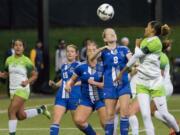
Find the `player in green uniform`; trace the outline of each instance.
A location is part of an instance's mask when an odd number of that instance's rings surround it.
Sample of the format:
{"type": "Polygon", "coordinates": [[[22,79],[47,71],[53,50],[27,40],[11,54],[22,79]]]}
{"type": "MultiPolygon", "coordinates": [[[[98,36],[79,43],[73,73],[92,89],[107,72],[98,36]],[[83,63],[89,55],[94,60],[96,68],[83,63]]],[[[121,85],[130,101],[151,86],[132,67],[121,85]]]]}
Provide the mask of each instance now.
{"type": "Polygon", "coordinates": [[[139,67],[138,68],[137,76],[136,89],[138,94],[137,96],[146,131],[146,135],[155,135],[154,127],[151,119],[150,102],[151,98],[152,98],[158,110],[164,118],[169,125],[171,127],[176,130],[176,135],[179,135],[179,128],[175,119],[168,111],[167,106],[163,81],[163,78],[161,74],[160,63],[160,56],[162,52],[162,44],[160,38],[161,37],[166,36],[169,32],[170,29],[167,24],[162,26],[159,22],[155,21],[151,21],[153,22],[149,22],[145,30],[145,37],[142,41],[138,40],[136,42],[136,46],[135,53],[126,66],[120,73],[117,78],[117,80],[121,78],[122,74],[130,67],[139,59],[140,63],[139,67]]]}
{"type": "Polygon", "coordinates": [[[50,118],[50,114],[47,109],[45,105],[43,105],[35,109],[29,109],[25,110],[25,104],[26,100],[28,100],[30,93],[30,84],[32,84],[37,78],[37,73],[34,66],[29,58],[24,55],[23,56],[24,49],[24,45],[23,41],[19,40],[15,40],[14,46],[15,54],[7,58],[5,64],[5,70],[4,72],[0,72],[0,77],[2,78],[6,78],[9,76],[10,97],[11,101],[9,107],[8,106],[8,111],[9,123],[8,121],[9,129],[9,135],[15,135],[16,133],[17,120],[22,120],[36,116],[40,114],[43,114],[49,118],[50,118]]]}

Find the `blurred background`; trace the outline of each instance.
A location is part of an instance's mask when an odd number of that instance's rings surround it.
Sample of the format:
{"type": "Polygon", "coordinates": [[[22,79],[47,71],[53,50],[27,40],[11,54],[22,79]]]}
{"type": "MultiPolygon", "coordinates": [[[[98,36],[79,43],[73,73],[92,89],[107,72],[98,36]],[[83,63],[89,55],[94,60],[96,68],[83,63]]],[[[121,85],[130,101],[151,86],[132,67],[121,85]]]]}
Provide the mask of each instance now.
{"type": "MultiPolygon", "coordinates": [[[[180,31],[180,0],[101,0],[0,0],[0,70],[3,70],[4,61],[11,53],[11,46],[14,40],[19,38],[25,41],[26,45],[26,49],[25,54],[33,59],[33,50],[37,51],[39,54],[39,60],[43,66],[39,66],[39,80],[32,89],[32,93],[41,93],[50,94],[54,93],[48,86],[48,79],[60,79],[55,75],[59,72],[59,68],[55,66],[57,63],[57,56],[58,50],[63,50],[68,43],[72,43],[78,46],[80,50],[85,46],[86,39],[93,39],[97,42],[99,46],[103,45],[101,34],[104,28],[108,27],[112,27],[117,31],[119,42],[121,42],[121,38],[127,37],[129,41],[129,45],[128,46],[133,53],[135,39],[139,37],[143,37],[144,28],[149,20],[158,20],[169,25],[172,29],[172,33],[170,37],[173,41],[172,51],[168,54],[171,62],[171,72],[173,83],[175,88],[174,93],[180,93],[180,80],[179,82],[180,75],[180,39],[179,35],[180,31]],[[99,19],[96,13],[97,8],[103,3],[109,3],[114,7],[115,13],[114,17],[111,21],[104,22],[99,19]]],[[[0,86],[0,94],[5,96],[7,91],[7,81],[1,79],[0,86]]],[[[61,61],[65,56],[60,56],[61,61]]],[[[36,62],[35,58],[33,62],[36,62]]]]}

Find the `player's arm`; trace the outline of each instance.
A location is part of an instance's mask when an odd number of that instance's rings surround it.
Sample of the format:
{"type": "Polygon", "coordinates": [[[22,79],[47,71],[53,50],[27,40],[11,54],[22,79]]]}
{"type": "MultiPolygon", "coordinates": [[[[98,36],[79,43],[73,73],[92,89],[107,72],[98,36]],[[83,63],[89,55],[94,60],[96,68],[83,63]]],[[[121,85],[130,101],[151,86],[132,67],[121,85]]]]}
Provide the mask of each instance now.
{"type": "Polygon", "coordinates": [[[97,87],[101,89],[104,87],[104,83],[103,82],[99,82],[95,81],[92,79],[88,79],[88,83],[97,87]]]}
{"type": "Polygon", "coordinates": [[[71,89],[71,87],[75,85],[77,78],[78,80],[78,75],[74,74],[67,82],[65,86],[65,90],[69,92],[71,89]]]}
{"type": "Polygon", "coordinates": [[[57,82],[55,82],[51,80],[49,80],[49,86],[55,88],[57,88],[61,86],[62,82],[62,80],[60,80],[57,82]]]}
{"type": "Polygon", "coordinates": [[[38,77],[38,74],[36,70],[33,70],[30,74],[30,76],[27,80],[23,81],[22,81],[21,85],[24,87],[28,85],[29,84],[33,84],[38,77]]]}
{"type": "Polygon", "coordinates": [[[6,79],[8,76],[9,75],[8,72],[4,71],[5,72],[0,72],[0,78],[6,79]]]}
{"type": "Polygon", "coordinates": [[[81,85],[81,81],[78,81],[73,85],[78,86],[76,85],[81,85]]]}
{"type": "Polygon", "coordinates": [[[104,46],[102,47],[97,49],[97,51],[91,55],[90,54],[89,60],[92,61],[96,59],[97,57],[98,59],[98,54],[99,56],[100,52],[107,48],[110,48],[108,46],[104,46]]]}

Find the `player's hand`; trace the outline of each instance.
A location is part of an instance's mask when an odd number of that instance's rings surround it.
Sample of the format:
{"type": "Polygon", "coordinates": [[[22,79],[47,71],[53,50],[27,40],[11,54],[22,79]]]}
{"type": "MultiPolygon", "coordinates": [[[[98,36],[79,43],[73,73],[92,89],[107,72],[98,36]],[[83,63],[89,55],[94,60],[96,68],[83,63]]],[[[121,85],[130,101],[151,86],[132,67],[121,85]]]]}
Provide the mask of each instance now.
{"type": "Polygon", "coordinates": [[[29,84],[29,80],[26,80],[21,82],[21,86],[25,87],[29,84]]]}
{"type": "Polygon", "coordinates": [[[142,38],[137,38],[135,42],[136,47],[140,47],[141,41],[142,43],[142,38]]]}
{"type": "Polygon", "coordinates": [[[114,81],[114,82],[119,81],[122,77],[122,73],[120,72],[117,76],[115,80],[114,81]]]}
{"type": "Polygon", "coordinates": [[[95,85],[95,81],[92,79],[88,79],[88,83],[91,85],[95,85]]]}
{"type": "Polygon", "coordinates": [[[49,81],[49,86],[51,87],[56,86],[56,83],[54,81],[50,80],[49,81]]]}
{"type": "Polygon", "coordinates": [[[65,91],[68,92],[72,91],[71,90],[71,87],[67,82],[65,86],[65,91]]]}

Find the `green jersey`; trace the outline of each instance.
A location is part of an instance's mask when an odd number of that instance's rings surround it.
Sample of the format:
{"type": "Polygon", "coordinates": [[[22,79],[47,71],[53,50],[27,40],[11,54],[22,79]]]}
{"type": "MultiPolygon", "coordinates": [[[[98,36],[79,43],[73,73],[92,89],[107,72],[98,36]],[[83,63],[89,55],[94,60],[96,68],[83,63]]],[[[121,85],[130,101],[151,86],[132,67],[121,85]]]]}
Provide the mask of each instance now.
{"type": "MultiPolygon", "coordinates": [[[[23,80],[24,81],[28,79],[28,74],[32,72],[34,70],[34,66],[29,58],[23,55],[20,57],[15,57],[15,55],[13,55],[9,57],[6,60],[5,65],[5,69],[9,74],[10,90],[15,90],[19,88],[22,88],[21,84],[23,80]]],[[[27,85],[26,88],[29,88],[29,85],[27,85]]]]}
{"type": "Polygon", "coordinates": [[[166,54],[162,52],[160,56],[160,67],[162,71],[163,69],[164,73],[164,79],[168,81],[169,79],[170,81],[170,67],[169,60],[166,54]]]}
{"type": "Polygon", "coordinates": [[[138,67],[138,71],[139,77],[143,79],[148,80],[154,79],[160,76],[161,76],[160,63],[159,59],[162,51],[162,44],[160,40],[157,36],[153,36],[155,37],[146,38],[142,41],[140,46],[142,51],[145,53],[145,56],[139,59],[140,61],[140,66],[138,67]]]}

